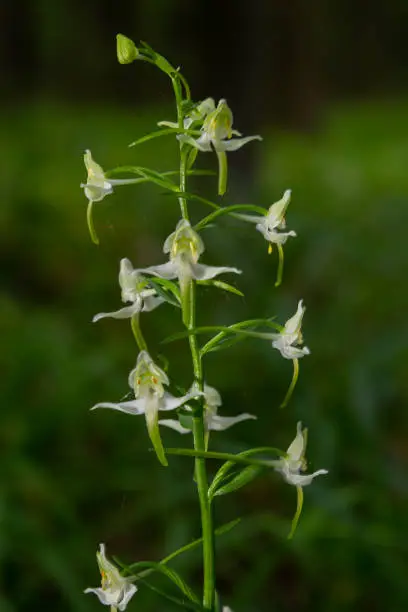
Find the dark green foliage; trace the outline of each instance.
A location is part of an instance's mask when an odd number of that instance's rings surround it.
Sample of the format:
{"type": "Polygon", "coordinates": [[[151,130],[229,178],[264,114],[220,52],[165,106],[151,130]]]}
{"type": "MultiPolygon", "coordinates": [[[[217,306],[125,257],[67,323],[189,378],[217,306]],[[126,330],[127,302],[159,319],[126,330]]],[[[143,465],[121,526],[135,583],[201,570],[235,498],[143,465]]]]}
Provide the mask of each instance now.
{"type": "MultiPolygon", "coordinates": [[[[267,207],[289,186],[294,192],[288,215],[299,236],[286,245],[283,286],[275,291],[276,255],[267,256],[267,244],[253,226],[225,218],[202,234],[207,248],[201,261],[214,265],[234,265],[244,271],[238,282],[245,299],[208,287],[199,287],[201,303],[198,324],[228,324],[258,315],[284,322],[301,297],[305,300],[304,334],[312,356],[303,360],[297,389],[284,415],[278,408],[291,376],[291,366],[266,342],[249,339],[207,357],[207,382],[221,391],[225,416],[247,411],[258,414],[258,420],[210,437],[212,447],[234,453],[262,443],[287,448],[298,419],[309,427],[308,457],[311,469],[326,467],[331,474],[306,489],[304,510],[294,541],[286,541],[297,493],[272,472],[231,495],[214,498],[216,525],[247,515],[238,526],[217,540],[220,572],[217,586],[223,602],[237,612],[310,610],[314,612],[362,610],[400,612],[407,603],[408,522],[407,477],[408,250],[405,245],[408,224],[407,115],[405,102],[333,110],[321,135],[265,134],[253,203],[267,207]]],[[[2,374],[0,525],[1,612],[89,612],[100,609],[97,600],[81,591],[100,582],[94,557],[99,541],[107,542],[108,553],[131,562],[149,559],[156,561],[200,536],[191,459],[170,456],[170,468],[161,469],[150,447],[143,418],[106,411],[88,412],[95,402],[116,400],[128,394],[127,376],[138,355],[128,321],[108,320],[90,324],[93,314],[118,307],[118,259],[128,256],[136,267],[162,263],[162,244],[178,219],[178,201],[150,183],[120,189],[93,208],[101,246],[91,245],[85,222],[86,200],[78,185],[85,177],[81,154],[91,143],[95,160],[107,170],[121,163],[174,170],[177,150],[172,138],[157,140],[129,150],[126,144],[154,128],[156,120],[173,116],[170,108],[133,113],[95,107],[74,108],[43,105],[14,110],[1,118],[3,183],[0,215],[3,274],[1,302],[2,374]]],[[[152,353],[169,359],[169,377],[186,389],[192,384],[185,339],[165,346],[159,342],[182,327],[178,310],[165,305],[140,319],[152,353]]],[[[200,555],[197,549],[175,560],[173,566],[196,591],[200,584],[200,555]]],[[[141,585],[128,610],[172,610],[171,605],[141,585]]],[[[167,446],[178,446],[184,439],[168,430],[161,432],[167,446]]],[[[209,212],[208,206],[192,202],[195,223],[209,212]]],[[[188,188],[192,193],[196,184],[213,186],[213,178],[193,177],[188,188]]]]}

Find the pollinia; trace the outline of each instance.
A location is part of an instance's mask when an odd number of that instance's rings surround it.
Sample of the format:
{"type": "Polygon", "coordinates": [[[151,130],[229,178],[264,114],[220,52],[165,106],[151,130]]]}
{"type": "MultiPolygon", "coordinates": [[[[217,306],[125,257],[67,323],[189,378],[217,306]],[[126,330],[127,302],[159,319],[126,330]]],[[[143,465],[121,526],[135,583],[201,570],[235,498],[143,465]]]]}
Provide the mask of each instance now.
{"type": "MultiPolygon", "coordinates": [[[[100,202],[118,186],[150,182],[168,192],[175,200],[174,230],[163,242],[164,261],[140,269],[125,257],[119,263],[119,287],[123,307],[115,311],[95,314],[94,323],[105,318],[128,319],[138,348],[134,366],[129,373],[128,382],[133,398],[126,401],[105,401],[97,403],[92,409],[106,408],[136,416],[144,416],[148,435],[159,462],[167,468],[170,455],[184,455],[194,462],[194,479],[191,484],[197,489],[202,529],[201,538],[184,546],[159,562],[137,561],[130,565],[112,563],[106,556],[104,543],[96,553],[102,586],[85,590],[96,595],[101,603],[110,607],[112,612],[125,610],[139,589],[147,585],[144,576],[161,572],[169,579],[169,591],[160,593],[184,609],[217,612],[230,612],[216,588],[215,543],[218,534],[234,527],[238,521],[217,528],[213,525],[212,508],[217,497],[231,493],[248,484],[262,472],[273,470],[297,490],[297,506],[289,536],[293,536],[302,509],[303,488],[327,470],[306,474],[305,455],[307,432],[298,422],[295,437],[286,451],[271,447],[258,447],[235,454],[210,451],[210,439],[212,431],[222,431],[239,423],[256,419],[256,415],[245,413],[233,416],[221,416],[218,411],[222,403],[221,396],[205,377],[205,356],[212,351],[229,346],[234,338],[255,337],[268,342],[293,364],[293,374],[282,406],[287,404],[293,392],[299,374],[299,360],[310,353],[303,343],[301,327],[305,309],[300,299],[295,313],[281,326],[272,319],[253,319],[232,323],[228,326],[198,326],[196,319],[196,302],[202,285],[242,295],[238,288],[219,278],[231,278],[244,272],[234,267],[206,265],[202,230],[225,215],[232,215],[244,223],[253,224],[267,242],[269,252],[276,248],[278,256],[276,287],[281,283],[283,267],[283,245],[297,234],[292,230],[287,231],[285,218],[291,197],[290,189],[268,209],[250,204],[220,205],[188,190],[188,177],[201,172],[195,168],[201,153],[215,154],[217,159],[218,195],[223,196],[227,191],[229,154],[248,144],[258,146],[261,136],[243,136],[233,128],[233,114],[225,99],[216,102],[211,98],[196,102],[192,98],[186,78],[162,56],[144,42],[138,48],[131,39],[119,34],[117,38],[117,58],[122,65],[144,60],[167,75],[173,88],[176,110],[176,121],[159,121],[158,129],[134,142],[133,146],[164,137],[172,138],[179,151],[179,170],[172,172],[164,172],[137,166],[125,166],[106,173],[87,150],[84,156],[87,178],[82,187],[88,201],[87,221],[92,242],[99,244],[94,218],[94,203],[100,202]],[[176,332],[169,340],[184,338],[189,344],[191,355],[191,386],[183,395],[170,393],[169,389],[176,388],[175,381],[156,363],[154,352],[142,334],[142,319],[158,307],[179,309],[183,332],[176,332]],[[201,547],[203,556],[203,593],[197,594],[171,566],[171,560],[195,547],[201,547]],[[172,429],[192,439],[192,448],[169,449],[164,445],[163,427],[172,429]],[[189,211],[197,201],[211,208],[209,214],[193,224],[189,211]],[[208,460],[217,461],[221,465],[210,483],[207,471],[208,460]]],[[[143,419],[137,419],[134,426],[142,426],[143,419]]]]}

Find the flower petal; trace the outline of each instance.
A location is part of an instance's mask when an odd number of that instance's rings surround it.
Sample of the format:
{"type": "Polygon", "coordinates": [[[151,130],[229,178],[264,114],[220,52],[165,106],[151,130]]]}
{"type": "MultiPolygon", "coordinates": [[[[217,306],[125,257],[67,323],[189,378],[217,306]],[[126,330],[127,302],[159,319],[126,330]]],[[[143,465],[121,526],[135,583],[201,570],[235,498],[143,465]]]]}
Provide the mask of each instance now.
{"type": "Polygon", "coordinates": [[[123,612],[127,606],[127,605],[134,594],[136,593],[137,589],[136,585],[135,585],[127,581],[127,585],[125,587],[123,594],[123,598],[120,603],[118,603],[117,607],[120,612],[123,612]]]}
{"type": "Polygon", "coordinates": [[[287,449],[288,461],[300,461],[304,455],[305,447],[305,441],[302,429],[302,423],[298,421],[297,426],[297,434],[295,438],[287,449]]]}
{"type": "Polygon", "coordinates": [[[149,267],[137,270],[139,272],[143,272],[151,274],[155,276],[169,280],[176,278],[178,275],[178,268],[174,262],[170,261],[163,264],[149,267]]]}
{"type": "Polygon", "coordinates": [[[234,151],[239,149],[246,144],[251,141],[256,140],[262,140],[262,136],[256,135],[254,136],[250,136],[246,137],[227,140],[222,140],[214,143],[214,149],[221,151],[234,151]]]}
{"type": "Polygon", "coordinates": [[[186,434],[191,433],[191,430],[184,427],[181,424],[178,420],[174,419],[162,419],[160,420],[159,421],[159,425],[162,425],[174,430],[181,434],[186,434]]]}
{"type": "Polygon", "coordinates": [[[130,306],[122,308],[120,310],[108,313],[100,313],[94,316],[91,322],[96,322],[103,318],[108,318],[122,319],[131,318],[135,314],[141,311],[141,302],[136,302],[130,306]]]}
{"type": "Polygon", "coordinates": [[[191,265],[193,276],[196,280],[209,280],[219,275],[225,273],[232,273],[241,274],[242,271],[232,267],[223,267],[209,266],[202,264],[197,263],[191,265]]]}
{"type": "Polygon", "coordinates": [[[153,310],[166,301],[165,299],[159,296],[149,296],[143,299],[143,306],[142,311],[145,312],[149,312],[153,310]]]}
{"type": "Polygon", "coordinates": [[[94,410],[98,408],[107,408],[123,412],[128,414],[135,415],[140,415],[145,413],[146,403],[145,397],[140,399],[133,400],[126,402],[111,403],[109,402],[102,402],[95,405],[90,410],[94,410]]]}
{"type": "Polygon", "coordinates": [[[220,431],[225,430],[239,422],[250,419],[256,419],[258,418],[254,415],[246,413],[243,413],[234,417],[224,417],[216,415],[208,415],[207,420],[207,429],[214,431],[220,431]]]}
{"type": "Polygon", "coordinates": [[[205,395],[201,392],[195,391],[196,392],[188,393],[185,395],[180,397],[176,397],[167,392],[166,391],[160,401],[159,410],[165,411],[169,410],[173,410],[179,407],[190,400],[200,395],[205,395]]]}

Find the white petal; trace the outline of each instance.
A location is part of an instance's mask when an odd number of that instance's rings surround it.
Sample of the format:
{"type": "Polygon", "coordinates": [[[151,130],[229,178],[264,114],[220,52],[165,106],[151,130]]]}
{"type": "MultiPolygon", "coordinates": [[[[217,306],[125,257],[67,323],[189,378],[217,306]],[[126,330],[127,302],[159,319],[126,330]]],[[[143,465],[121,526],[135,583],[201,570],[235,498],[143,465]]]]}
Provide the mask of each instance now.
{"type": "Polygon", "coordinates": [[[262,136],[256,135],[252,136],[227,140],[222,140],[214,144],[214,148],[219,151],[233,151],[237,150],[249,142],[255,140],[262,140],[262,136]]]}
{"type": "Polygon", "coordinates": [[[243,413],[234,417],[224,417],[216,415],[208,415],[207,420],[207,426],[209,430],[218,431],[225,430],[239,422],[250,419],[257,419],[257,417],[253,415],[247,413],[243,413]]]}
{"type": "Polygon", "coordinates": [[[191,430],[186,428],[182,426],[178,420],[174,419],[161,419],[163,420],[159,420],[159,425],[162,425],[172,429],[176,431],[181,434],[186,434],[191,433],[191,430]]]}
{"type": "Polygon", "coordinates": [[[130,318],[141,310],[140,306],[141,306],[140,302],[136,302],[130,306],[121,309],[110,313],[99,313],[93,317],[92,322],[96,322],[103,318],[108,318],[123,319],[130,318]]]}
{"type": "Polygon", "coordinates": [[[328,470],[321,469],[309,475],[295,474],[297,473],[291,474],[285,478],[289,484],[302,487],[305,486],[310,485],[314,478],[319,475],[323,475],[328,473],[328,470]]]}
{"type": "Polygon", "coordinates": [[[142,399],[130,400],[132,401],[114,403],[106,402],[99,403],[93,406],[91,409],[92,410],[99,408],[107,408],[123,412],[128,414],[135,415],[145,414],[146,402],[146,398],[140,398],[142,399]]]}
{"type": "Polygon", "coordinates": [[[299,300],[297,310],[294,316],[293,316],[285,323],[284,334],[298,334],[301,326],[303,316],[305,311],[305,307],[303,307],[303,300],[299,300]]]}
{"type": "Polygon", "coordinates": [[[123,594],[123,598],[120,603],[118,603],[117,607],[120,612],[123,612],[127,606],[128,603],[133,595],[136,593],[137,589],[136,585],[132,584],[133,583],[128,582],[126,586],[123,594]]]}
{"type": "Polygon", "coordinates": [[[89,588],[85,589],[84,594],[93,593],[97,596],[99,600],[103,605],[116,606],[118,598],[120,591],[117,593],[110,590],[105,590],[100,587],[98,588],[89,588]]]}
{"type": "Polygon", "coordinates": [[[167,392],[165,392],[163,396],[160,400],[159,410],[163,410],[164,411],[169,410],[173,410],[177,408],[192,399],[200,395],[203,395],[203,393],[197,391],[192,393],[188,393],[185,395],[180,397],[176,397],[167,392]]]}
{"type": "Polygon", "coordinates": [[[265,239],[272,243],[277,244],[285,244],[289,237],[296,237],[296,232],[292,230],[288,232],[278,232],[274,230],[269,229],[264,222],[257,224],[256,229],[261,232],[265,239]]]}
{"type": "Polygon", "coordinates": [[[271,229],[284,226],[284,222],[283,221],[286,210],[290,202],[291,194],[291,190],[289,189],[284,192],[284,193],[282,198],[270,206],[267,216],[269,228],[271,229]]]}
{"type": "Polygon", "coordinates": [[[226,273],[233,273],[240,274],[243,272],[235,268],[229,267],[223,267],[207,266],[203,264],[197,264],[192,264],[191,268],[193,273],[193,277],[198,280],[209,280],[221,274],[226,273]]]}
{"type": "Polygon", "coordinates": [[[280,347],[274,345],[279,341],[277,341],[272,343],[274,347],[279,349],[283,358],[292,360],[295,359],[299,359],[305,356],[310,354],[309,348],[305,346],[300,348],[289,345],[284,345],[280,347]]]}
{"type": "Polygon", "coordinates": [[[159,306],[161,304],[166,301],[165,299],[159,296],[149,296],[143,299],[143,306],[142,311],[145,312],[149,312],[153,310],[159,306]]]}
{"type": "Polygon", "coordinates": [[[181,134],[176,137],[181,142],[185,143],[203,152],[208,152],[212,150],[211,145],[207,137],[200,136],[200,138],[196,140],[190,136],[183,134],[181,134]]]}
{"type": "Polygon", "coordinates": [[[178,268],[174,262],[170,261],[163,264],[157,266],[153,266],[137,270],[139,272],[143,272],[151,274],[155,276],[169,280],[176,278],[178,275],[178,268]]]}
{"type": "Polygon", "coordinates": [[[302,430],[302,426],[301,422],[297,422],[297,434],[295,438],[290,445],[287,450],[288,457],[288,461],[299,461],[303,457],[304,453],[304,436],[302,430]]]}

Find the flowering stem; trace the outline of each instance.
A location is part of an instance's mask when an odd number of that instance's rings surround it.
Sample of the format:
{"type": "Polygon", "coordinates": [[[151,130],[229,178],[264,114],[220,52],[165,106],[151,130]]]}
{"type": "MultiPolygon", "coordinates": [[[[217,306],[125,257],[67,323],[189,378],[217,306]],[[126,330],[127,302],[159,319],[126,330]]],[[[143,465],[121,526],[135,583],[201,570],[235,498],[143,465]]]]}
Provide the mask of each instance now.
{"type": "MultiPolygon", "coordinates": [[[[195,457],[195,475],[200,505],[203,545],[203,564],[204,574],[203,597],[203,606],[205,610],[213,610],[214,605],[215,579],[215,563],[213,526],[211,508],[208,496],[208,483],[205,457],[195,457]]],[[[186,299],[182,299],[183,321],[189,331],[195,329],[195,283],[192,279],[186,291],[186,299]]],[[[188,336],[192,358],[195,381],[199,390],[203,391],[203,375],[200,351],[196,336],[192,334],[188,336]]],[[[203,411],[193,418],[193,431],[194,449],[200,452],[205,451],[205,433],[203,411]]],[[[183,119],[182,98],[180,84],[176,79],[172,79],[173,87],[176,99],[179,128],[183,129],[183,119]]],[[[180,192],[186,193],[186,153],[182,143],[180,143],[180,192]]],[[[189,220],[186,196],[180,195],[179,202],[183,219],[189,220]]]]}

